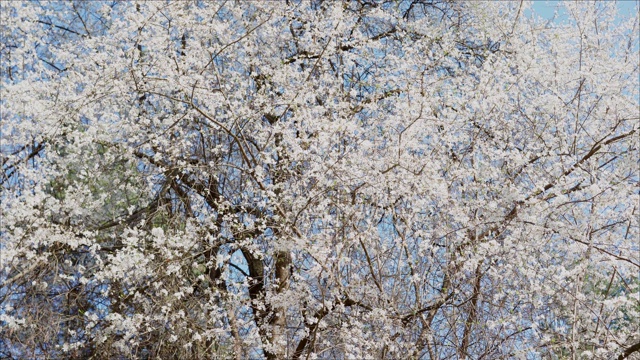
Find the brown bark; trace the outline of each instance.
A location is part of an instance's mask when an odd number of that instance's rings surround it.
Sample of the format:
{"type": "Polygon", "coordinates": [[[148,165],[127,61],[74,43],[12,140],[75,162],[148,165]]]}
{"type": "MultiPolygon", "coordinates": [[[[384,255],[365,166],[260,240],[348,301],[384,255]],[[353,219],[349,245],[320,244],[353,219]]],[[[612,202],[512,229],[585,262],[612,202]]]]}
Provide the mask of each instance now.
{"type": "Polygon", "coordinates": [[[623,360],[630,357],[633,353],[638,352],[640,352],[640,341],[635,344],[627,348],[622,354],[618,356],[618,360],[623,360]]]}
{"type": "Polygon", "coordinates": [[[482,262],[480,262],[476,268],[475,275],[475,279],[473,291],[472,295],[470,299],[470,308],[468,316],[465,324],[461,346],[458,350],[458,357],[463,358],[469,357],[467,353],[470,340],[471,333],[473,326],[476,321],[477,317],[477,304],[479,296],[482,276],[481,270],[482,262]]]}

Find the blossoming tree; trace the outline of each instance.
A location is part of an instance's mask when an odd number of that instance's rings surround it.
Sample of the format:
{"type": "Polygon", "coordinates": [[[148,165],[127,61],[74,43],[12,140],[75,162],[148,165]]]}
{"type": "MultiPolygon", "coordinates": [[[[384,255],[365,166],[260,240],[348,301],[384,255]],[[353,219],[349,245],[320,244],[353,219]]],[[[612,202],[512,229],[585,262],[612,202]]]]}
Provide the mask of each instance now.
{"type": "Polygon", "coordinates": [[[639,67],[638,18],[618,19],[613,3],[566,3],[568,18],[563,24],[546,24],[532,17],[527,2],[458,2],[431,0],[313,2],[274,2],[2,2],[0,11],[1,99],[0,355],[13,358],[166,358],[364,359],[629,358],[640,351],[638,188],[639,67]]]}

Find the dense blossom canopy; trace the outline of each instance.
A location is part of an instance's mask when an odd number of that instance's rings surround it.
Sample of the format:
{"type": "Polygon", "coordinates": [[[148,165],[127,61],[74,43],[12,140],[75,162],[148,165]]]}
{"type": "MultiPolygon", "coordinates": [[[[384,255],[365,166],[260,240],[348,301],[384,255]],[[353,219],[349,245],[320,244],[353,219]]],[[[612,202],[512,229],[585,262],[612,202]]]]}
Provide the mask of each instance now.
{"type": "Polygon", "coordinates": [[[532,16],[529,2],[455,2],[443,0],[184,1],[134,2],[2,2],[0,12],[1,99],[0,358],[367,359],[629,358],[640,353],[639,204],[639,69],[638,18],[619,17],[614,3],[566,2],[566,20],[546,23],[532,16]]]}

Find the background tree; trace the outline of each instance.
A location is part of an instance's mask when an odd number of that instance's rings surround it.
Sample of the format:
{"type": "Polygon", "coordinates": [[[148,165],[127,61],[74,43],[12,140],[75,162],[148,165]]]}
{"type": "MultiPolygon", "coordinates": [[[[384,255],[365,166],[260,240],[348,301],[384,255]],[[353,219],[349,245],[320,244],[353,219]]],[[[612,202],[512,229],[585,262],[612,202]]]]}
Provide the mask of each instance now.
{"type": "Polygon", "coordinates": [[[0,353],[12,358],[423,358],[627,358],[639,349],[638,212],[638,17],[616,21],[615,3],[566,3],[570,20],[558,27],[529,18],[527,2],[373,1],[336,2],[4,2],[1,6],[2,101],[2,206],[0,292],[0,353]]]}

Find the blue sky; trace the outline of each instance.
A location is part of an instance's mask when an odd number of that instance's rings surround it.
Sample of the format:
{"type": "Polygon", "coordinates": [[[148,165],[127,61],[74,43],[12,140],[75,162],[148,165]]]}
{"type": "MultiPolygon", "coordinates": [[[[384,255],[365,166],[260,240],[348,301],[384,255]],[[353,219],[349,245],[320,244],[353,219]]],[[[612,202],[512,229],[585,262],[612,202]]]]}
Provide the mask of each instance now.
{"type": "MultiPolygon", "coordinates": [[[[564,1],[552,0],[534,0],[532,8],[539,15],[546,19],[552,19],[554,15],[555,10],[558,9],[562,10],[561,3],[564,1]]],[[[619,12],[621,16],[628,16],[638,11],[638,5],[640,1],[636,0],[620,0],[616,2],[619,12]]],[[[556,20],[561,21],[567,17],[560,11],[556,20]]]]}

